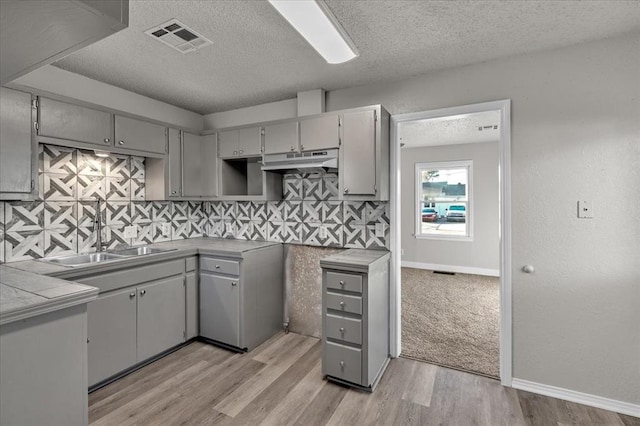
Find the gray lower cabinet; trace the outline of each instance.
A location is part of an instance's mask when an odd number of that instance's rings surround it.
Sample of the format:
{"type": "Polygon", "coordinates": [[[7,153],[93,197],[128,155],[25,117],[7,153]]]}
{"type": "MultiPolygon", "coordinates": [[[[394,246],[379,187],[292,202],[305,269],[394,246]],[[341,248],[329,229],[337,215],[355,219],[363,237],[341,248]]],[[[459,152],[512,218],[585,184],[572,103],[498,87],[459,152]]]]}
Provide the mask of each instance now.
{"type": "Polygon", "coordinates": [[[88,328],[88,374],[90,387],[186,341],[198,335],[197,257],[190,257],[103,272],[99,274],[87,276],[69,276],[64,278],[100,288],[99,298],[87,305],[88,328]]]}
{"type": "Polygon", "coordinates": [[[89,303],[87,308],[88,322],[88,347],[89,387],[137,363],[136,299],[137,291],[133,289],[126,289],[102,295],[96,300],[89,303]]]}
{"type": "Polygon", "coordinates": [[[200,255],[200,264],[199,302],[200,310],[200,335],[207,339],[242,350],[251,350],[282,329],[284,312],[283,299],[283,245],[275,245],[242,253],[242,257],[237,259],[200,255]]]}
{"type": "Polygon", "coordinates": [[[35,118],[32,106],[32,94],[5,88],[0,88],[0,199],[8,199],[15,200],[32,198],[37,192],[37,144],[32,131],[35,118]]]}
{"type": "Polygon", "coordinates": [[[322,367],[323,375],[332,380],[366,390],[373,390],[383,374],[389,359],[389,284],[389,253],[384,251],[357,250],[353,249],[321,260],[321,266],[323,271],[322,314],[322,367]]]}
{"type": "Polygon", "coordinates": [[[169,348],[184,342],[185,338],[185,277],[177,276],[137,287],[138,296],[137,303],[137,361],[143,361],[169,348]]]}

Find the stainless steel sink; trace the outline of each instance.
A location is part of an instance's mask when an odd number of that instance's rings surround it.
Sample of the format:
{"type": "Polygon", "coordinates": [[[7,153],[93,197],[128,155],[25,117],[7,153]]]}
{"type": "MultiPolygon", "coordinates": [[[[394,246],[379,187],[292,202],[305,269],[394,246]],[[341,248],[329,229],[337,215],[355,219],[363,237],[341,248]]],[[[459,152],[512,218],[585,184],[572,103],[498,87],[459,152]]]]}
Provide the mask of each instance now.
{"type": "Polygon", "coordinates": [[[68,256],[38,259],[41,261],[66,266],[77,266],[101,262],[116,260],[125,258],[125,256],[112,253],[105,253],[101,252],[99,253],[91,253],[68,256]]]}
{"type": "Polygon", "coordinates": [[[146,246],[142,246],[140,247],[132,247],[127,249],[117,250],[112,251],[111,253],[124,256],[136,256],[152,254],[161,253],[171,251],[176,249],[168,249],[154,248],[146,246]]]}

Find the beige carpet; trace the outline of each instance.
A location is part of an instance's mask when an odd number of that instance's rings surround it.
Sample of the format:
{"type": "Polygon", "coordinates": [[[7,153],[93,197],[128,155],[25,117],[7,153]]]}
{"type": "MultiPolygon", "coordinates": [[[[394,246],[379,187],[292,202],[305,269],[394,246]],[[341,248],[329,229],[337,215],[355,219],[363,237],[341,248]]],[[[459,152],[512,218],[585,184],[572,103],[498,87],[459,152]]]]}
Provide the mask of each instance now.
{"type": "Polygon", "coordinates": [[[408,357],[462,370],[499,378],[499,278],[465,274],[447,275],[435,274],[431,271],[409,268],[402,268],[402,355],[408,357]]]}

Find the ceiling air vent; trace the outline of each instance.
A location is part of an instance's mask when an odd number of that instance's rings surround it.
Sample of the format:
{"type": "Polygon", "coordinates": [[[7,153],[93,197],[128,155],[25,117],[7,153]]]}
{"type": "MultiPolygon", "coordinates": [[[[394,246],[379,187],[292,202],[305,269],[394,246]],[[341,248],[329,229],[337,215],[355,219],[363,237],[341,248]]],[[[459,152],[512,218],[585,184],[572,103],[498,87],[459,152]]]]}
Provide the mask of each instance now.
{"type": "Polygon", "coordinates": [[[153,27],[145,31],[146,34],[155,39],[184,54],[192,52],[212,44],[212,42],[204,37],[200,34],[182,23],[176,19],[172,19],[164,23],[153,27]]]}

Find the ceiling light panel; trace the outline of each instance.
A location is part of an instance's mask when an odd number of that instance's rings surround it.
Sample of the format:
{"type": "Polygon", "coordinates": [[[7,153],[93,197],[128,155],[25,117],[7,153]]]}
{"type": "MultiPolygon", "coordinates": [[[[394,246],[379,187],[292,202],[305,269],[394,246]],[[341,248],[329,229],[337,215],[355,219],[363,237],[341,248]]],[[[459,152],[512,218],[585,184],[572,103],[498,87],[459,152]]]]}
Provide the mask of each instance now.
{"type": "Polygon", "coordinates": [[[346,62],[358,56],[357,49],[337,20],[323,1],[303,0],[296,1],[288,0],[268,0],[271,4],[308,42],[329,64],[337,64],[346,62]]]}
{"type": "Polygon", "coordinates": [[[155,26],[145,31],[145,34],[184,54],[192,52],[212,44],[212,42],[194,30],[188,27],[176,19],[171,20],[155,26]]]}

